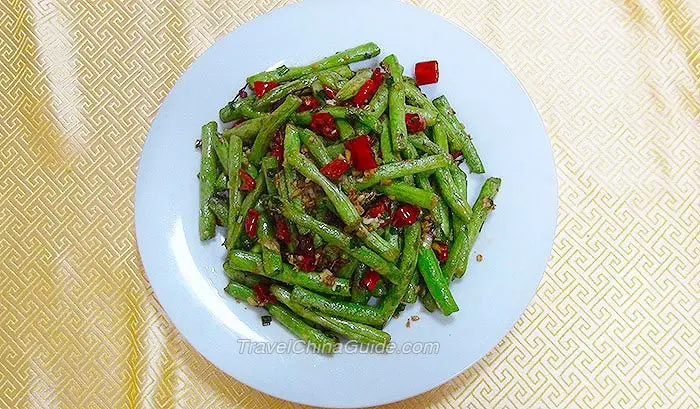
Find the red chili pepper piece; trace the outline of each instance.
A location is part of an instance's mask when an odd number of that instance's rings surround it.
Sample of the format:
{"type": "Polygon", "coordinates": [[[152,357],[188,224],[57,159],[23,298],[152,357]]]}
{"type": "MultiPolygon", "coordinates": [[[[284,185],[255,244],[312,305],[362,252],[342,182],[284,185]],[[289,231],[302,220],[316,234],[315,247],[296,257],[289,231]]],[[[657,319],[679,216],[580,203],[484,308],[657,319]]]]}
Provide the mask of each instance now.
{"type": "Polygon", "coordinates": [[[418,114],[412,113],[405,113],[405,120],[408,132],[413,134],[424,131],[426,128],[426,120],[418,114]]]}
{"type": "Polygon", "coordinates": [[[314,271],[316,268],[316,259],[315,255],[303,255],[305,256],[301,256],[301,260],[299,263],[299,268],[304,271],[309,272],[314,271]]]}
{"type": "Polygon", "coordinates": [[[437,83],[439,79],[439,70],[437,61],[433,60],[434,61],[427,61],[416,63],[415,68],[415,79],[417,85],[423,85],[428,84],[437,83]]]}
{"type": "Polygon", "coordinates": [[[271,82],[255,81],[253,85],[254,91],[257,97],[261,97],[272,89],[278,86],[280,84],[276,82],[271,82]]]}
{"type": "Polygon", "coordinates": [[[375,270],[368,270],[364,275],[361,281],[361,284],[370,291],[373,291],[381,277],[375,270]]]}
{"type": "Polygon", "coordinates": [[[375,218],[380,216],[389,211],[391,202],[387,196],[382,196],[375,202],[373,206],[368,209],[365,213],[365,216],[371,218],[375,218]]]}
{"type": "Polygon", "coordinates": [[[344,142],[345,148],[349,150],[351,155],[351,160],[354,168],[361,171],[370,170],[377,167],[377,163],[375,159],[371,144],[370,138],[366,135],[362,135],[344,142]]]}
{"type": "Polygon", "coordinates": [[[452,158],[455,160],[456,160],[463,155],[461,151],[462,150],[458,150],[451,153],[452,158]]]}
{"type": "Polygon", "coordinates": [[[278,168],[282,166],[283,161],[284,141],[284,128],[280,128],[275,134],[270,144],[270,155],[276,157],[278,162],[278,168]]]}
{"type": "Polygon", "coordinates": [[[334,99],[337,91],[334,89],[324,85],[323,88],[324,91],[327,97],[331,99],[334,99]]]}
{"type": "Polygon", "coordinates": [[[256,186],[256,182],[254,178],[243,169],[239,169],[239,176],[241,180],[241,183],[239,187],[239,191],[249,191],[253,190],[256,186]]]}
{"type": "Polygon", "coordinates": [[[391,224],[395,227],[399,228],[414,224],[417,220],[420,213],[420,209],[416,206],[409,204],[403,204],[397,208],[393,216],[391,224]]]}
{"type": "Polygon", "coordinates": [[[444,243],[433,242],[431,246],[436,255],[437,259],[438,260],[440,264],[443,264],[447,261],[449,253],[449,249],[448,244],[444,243]]]}
{"type": "Polygon", "coordinates": [[[303,112],[312,110],[318,108],[320,105],[318,99],[312,96],[306,96],[301,98],[302,102],[302,103],[297,110],[299,112],[303,112]]]}
{"type": "Polygon", "coordinates": [[[269,304],[267,303],[273,304],[277,302],[276,298],[272,293],[271,295],[269,288],[269,284],[261,282],[254,285],[253,288],[258,304],[262,305],[269,304]]]}
{"type": "Polygon", "coordinates": [[[289,227],[285,220],[280,218],[276,222],[275,231],[275,235],[278,240],[288,244],[291,242],[291,236],[290,232],[289,227]]]}
{"type": "Polygon", "coordinates": [[[259,215],[259,212],[252,208],[248,210],[246,217],[244,221],[244,226],[246,233],[251,237],[255,237],[257,230],[257,223],[259,215]]]}
{"type": "Polygon", "coordinates": [[[246,92],[245,87],[241,89],[240,89],[238,93],[238,97],[242,99],[248,97],[248,93],[246,92]]]}
{"type": "Polygon", "coordinates": [[[378,89],[382,82],[384,77],[384,73],[378,67],[373,72],[372,78],[366,81],[362,86],[353,99],[353,105],[360,107],[368,104],[371,99],[374,95],[378,89]]]}
{"type": "Polygon", "coordinates": [[[335,181],[337,181],[341,176],[347,172],[351,165],[344,159],[340,158],[335,158],[327,164],[320,169],[320,172],[327,177],[335,181]]]}
{"type": "Polygon", "coordinates": [[[333,117],[330,113],[326,112],[319,112],[311,114],[311,128],[314,133],[321,135],[329,139],[333,140],[337,140],[339,136],[339,132],[337,126],[333,117]]]}

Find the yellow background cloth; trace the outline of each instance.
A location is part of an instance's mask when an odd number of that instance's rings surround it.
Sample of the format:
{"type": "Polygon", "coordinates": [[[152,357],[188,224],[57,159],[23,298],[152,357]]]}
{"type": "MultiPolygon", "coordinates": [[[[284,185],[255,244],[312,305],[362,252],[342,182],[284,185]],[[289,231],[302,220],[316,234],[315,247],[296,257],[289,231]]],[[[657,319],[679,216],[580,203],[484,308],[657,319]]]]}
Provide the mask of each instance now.
{"type": "MultiPolygon", "coordinates": [[[[478,363],[446,385],[392,407],[610,408],[698,408],[700,399],[700,2],[687,0],[573,0],[569,2],[489,0],[431,0],[417,3],[468,29],[498,53],[521,80],[540,111],[553,146],[558,174],[560,210],[552,256],[536,296],[513,330],[478,363]]],[[[38,1],[2,0],[0,10],[0,408],[96,408],[292,408],[292,404],[262,394],[223,374],[189,346],[165,317],[148,284],[137,253],[133,224],[133,197],[138,155],[158,106],[183,71],[217,39],[256,16],[283,5],[284,1],[226,0],[210,1],[102,0],[38,1]]]]}

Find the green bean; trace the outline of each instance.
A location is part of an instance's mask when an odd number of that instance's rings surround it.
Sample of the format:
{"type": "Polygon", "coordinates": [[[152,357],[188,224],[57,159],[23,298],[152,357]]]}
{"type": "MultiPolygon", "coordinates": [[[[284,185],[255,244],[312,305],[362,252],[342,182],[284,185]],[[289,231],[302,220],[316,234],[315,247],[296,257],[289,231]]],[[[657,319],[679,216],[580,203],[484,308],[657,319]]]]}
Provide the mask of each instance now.
{"type": "Polygon", "coordinates": [[[382,116],[386,110],[388,106],[389,94],[389,87],[383,82],[378,88],[375,94],[370,101],[365,109],[370,112],[373,117],[378,118],[382,116]]]}
{"type": "MultiPolygon", "coordinates": [[[[343,76],[338,73],[333,71],[327,70],[328,71],[319,72],[318,78],[322,85],[330,88],[334,90],[338,90],[346,81],[343,76]]],[[[352,77],[352,71],[351,74],[352,77]]]]}
{"type": "Polygon", "coordinates": [[[321,166],[325,166],[329,162],[331,161],[331,157],[328,153],[321,137],[320,137],[310,130],[306,129],[299,129],[298,135],[302,143],[306,146],[313,157],[318,161],[321,166]]]}
{"type": "Polygon", "coordinates": [[[258,165],[267,152],[272,138],[275,132],[282,126],[301,104],[301,100],[297,96],[290,95],[285,100],[270,116],[261,127],[257,137],[249,154],[249,159],[251,163],[258,165]]]}
{"type": "Polygon", "coordinates": [[[262,117],[260,117],[249,119],[232,128],[224,129],[223,136],[224,140],[228,141],[230,139],[230,135],[234,134],[238,136],[243,142],[248,143],[252,142],[258,134],[261,127],[263,123],[266,119],[266,115],[262,117]]]}
{"type": "Polygon", "coordinates": [[[317,220],[295,207],[285,203],[282,207],[282,212],[285,217],[297,225],[306,228],[322,237],[325,242],[338,247],[346,251],[348,255],[365,264],[376,271],[381,275],[387,277],[392,283],[396,283],[401,272],[394,266],[388,263],[385,259],[368,248],[363,246],[359,247],[355,247],[355,240],[335,227],[317,220]]]}
{"type": "Polygon", "coordinates": [[[360,264],[359,260],[354,259],[350,259],[337,273],[337,277],[346,279],[350,279],[355,271],[356,271],[360,264]]]}
{"type": "MultiPolygon", "coordinates": [[[[368,130],[377,134],[381,133],[382,123],[369,112],[363,109],[352,107],[328,106],[318,113],[330,113],[336,120],[341,119],[350,119],[358,121],[365,125],[368,130]]],[[[312,112],[307,111],[305,112],[296,113],[293,117],[293,121],[296,125],[303,126],[310,126],[312,112]]],[[[355,133],[359,135],[365,134],[368,132],[359,132],[355,129],[355,133]]]]}
{"type": "Polygon", "coordinates": [[[251,288],[262,281],[266,280],[266,278],[255,274],[235,269],[231,267],[229,262],[225,261],[223,265],[224,271],[227,277],[228,277],[233,281],[251,288]]]}
{"type": "Polygon", "coordinates": [[[422,108],[409,105],[405,105],[405,112],[408,114],[417,114],[426,121],[426,126],[431,127],[435,125],[437,121],[437,116],[432,112],[428,110],[422,108]]]}
{"type": "Polygon", "coordinates": [[[344,143],[338,143],[336,144],[330,145],[326,147],[328,153],[331,158],[334,158],[340,156],[344,156],[345,150],[345,148],[344,143]]]}
{"type": "Polygon", "coordinates": [[[252,103],[250,104],[244,104],[240,106],[240,111],[244,119],[250,120],[253,119],[265,117],[269,115],[267,112],[258,111],[254,108],[252,103]]]}
{"type": "Polygon", "coordinates": [[[419,251],[418,262],[418,268],[425,282],[426,286],[445,316],[449,315],[459,310],[459,309],[449,289],[449,282],[447,278],[440,268],[439,263],[432,248],[423,246],[419,251]]]}
{"type": "Polygon", "coordinates": [[[217,138],[217,123],[212,121],[201,127],[201,154],[200,169],[199,173],[200,187],[199,230],[200,240],[208,240],[214,237],[216,224],[215,215],[209,206],[209,200],[215,192],[216,171],[217,165],[214,146],[217,138]]]}
{"type": "Polygon", "coordinates": [[[273,295],[281,302],[304,319],[321,326],[349,339],[368,344],[381,345],[387,345],[391,338],[389,334],[385,332],[366,325],[342,319],[329,315],[316,312],[302,306],[292,301],[291,292],[280,286],[274,285],[269,288],[273,295]]]}
{"type": "Polygon", "coordinates": [[[221,121],[225,123],[240,119],[243,117],[241,110],[241,107],[245,105],[249,106],[255,101],[256,97],[255,95],[251,95],[244,98],[237,98],[230,102],[220,109],[219,113],[219,117],[221,121]]]}
{"type": "Polygon", "coordinates": [[[377,191],[385,194],[394,200],[415,205],[427,209],[432,210],[437,205],[439,198],[432,191],[428,191],[423,189],[414,187],[402,182],[394,182],[387,185],[380,185],[376,187],[377,191]]]}
{"type": "Polygon", "coordinates": [[[307,290],[299,286],[295,286],[292,292],[292,301],[323,313],[351,320],[357,322],[374,326],[383,326],[384,320],[381,311],[377,308],[356,303],[337,300],[332,300],[307,290]]]}
{"type": "Polygon", "coordinates": [[[447,167],[449,164],[449,159],[444,155],[433,155],[415,159],[410,159],[383,165],[379,166],[373,175],[357,183],[354,187],[359,190],[364,190],[373,186],[387,179],[395,179],[414,174],[430,171],[447,167]]]}
{"type": "Polygon", "coordinates": [[[317,79],[317,75],[309,75],[275,87],[270,90],[263,96],[258,99],[254,105],[254,109],[266,110],[273,104],[285,98],[295,92],[311,86],[317,79]]]}
{"type": "Polygon", "coordinates": [[[279,244],[274,237],[274,233],[272,229],[271,222],[266,210],[261,206],[256,207],[259,213],[257,225],[257,238],[262,247],[262,257],[263,267],[266,276],[273,277],[281,272],[283,263],[279,244]]]}
{"type": "Polygon", "coordinates": [[[468,258],[478,235],[481,230],[484,223],[489,212],[495,208],[493,200],[500,188],[501,179],[492,177],[487,179],[481,189],[479,196],[473,206],[473,216],[467,225],[467,232],[465,248],[461,254],[463,258],[459,260],[461,264],[453,268],[453,272],[456,276],[461,278],[466,271],[468,258]]]}
{"type": "Polygon", "coordinates": [[[432,101],[438,110],[440,119],[443,117],[448,130],[448,136],[461,150],[467,164],[471,172],[478,173],[484,173],[484,167],[470,136],[466,131],[463,124],[457,118],[454,110],[445,96],[441,96],[432,101]]]}
{"type": "Polygon", "coordinates": [[[416,269],[413,273],[407,289],[406,293],[403,298],[402,301],[406,303],[415,303],[417,299],[420,288],[419,286],[420,280],[420,272],[416,269]]]}
{"type": "Polygon", "coordinates": [[[382,154],[382,159],[384,164],[392,163],[397,161],[397,158],[393,151],[390,133],[389,134],[388,120],[384,120],[382,123],[382,131],[380,135],[380,150],[382,154]]]}
{"type": "Polygon", "coordinates": [[[285,283],[300,286],[321,293],[346,297],[350,297],[350,288],[348,280],[339,278],[328,278],[317,272],[307,272],[299,271],[289,264],[283,263],[282,269],[276,276],[270,276],[264,271],[262,256],[242,250],[230,250],[228,256],[228,261],[233,269],[254,273],[260,275],[285,283]]]}
{"type": "Polygon", "coordinates": [[[337,339],[330,337],[321,331],[308,325],[298,316],[292,312],[286,307],[276,304],[267,304],[265,307],[272,316],[291,332],[299,338],[307,342],[315,347],[322,353],[331,354],[335,351],[337,339]]]}
{"type": "Polygon", "coordinates": [[[265,186],[266,184],[266,189],[269,195],[276,196],[277,194],[277,188],[275,184],[275,177],[278,171],[278,162],[276,157],[272,156],[266,156],[261,162],[261,172],[264,176],[265,186]]]}
{"type": "Polygon", "coordinates": [[[210,197],[208,205],[219,221],[221,226],[228,226],[228,204],[227,200],[215,196],[210,197]]]}
{"type": "MultiPolygon", "coordinates": [[[[443,199],[449,208],[465,222],[470,219],[472,211],[466,200],[466,196],[460,195],[453,180],[449,167],[454,167],[454,164],[451,160],[448,168],[436,170],[435,175],[443,199]]],[[[447,139],[445,135],[445,128],[443,122],[439,122],[434,128],[434,132],[433,136],[435,140],[435,146],[439,147],[441,151],[446,150],[447,139]]]]}
{"type": "Polygon", "coordinates": [[[214,188],[215,192],[219,192],[224,191],[228,189],[228,179],[227,172],[221,172],[217,177],[215,181],[214,188]]]}
{"type": "Polygon", "coordinates": [[[354,77],[344,83],[340,89],[336,92],[335,99],[338,101],[344,101],[349,99],[353,97],[360,89],[366,81],[372,77],[372,70],[365,68],[357,71],[354,77]]]}
{"type": "Polygon", "coordinates": [[[380,48],[374,43],[369,42],[343,51],[317,61],[307,66],[293,67],[280,67],[272,71],[261,72],[247,78],[248,85],[252,87],[255,81],[273,82],[283,82],[293,80],[312,73],[329,69],[372,58],[380,53],[380,48]]]}
{"type": "Polygon", "coordinates": [[[239,214],[241,203],[241,194],[239,189],[240,183],[239,171],[241,167],[242,159],[243,155],[241,139],[233,134],[229,142],[228,163],[228,167],[229,171],[228,175],[229,183],[229,205],[228,220],[229,220],[227,236],[225,242],[226,248],[232,248],[236,243],[236,237],[234,237],[235,225],[239,214]]]}
{"type": "MultiPolygon", "coordinates": [[[[229,248],[235,247],[239,239],[243,226],[243,222],[247,214],[249,209],[255,207],[256,204],[262,193],[265,188],[263,181],[263,176],[262,172],[256,177],[256,185],[254,189],[248,193],[240,204],[240,208],[237,215],[232,217],[230,212],[229,214],[228,233],[226,241],[231,243],[229,248]]],[[[229,193],[229,202],[231,197],[229,193]]]]}
{"type": "Polygon", "coordinates": [[[409,77],[404,77],[406,99],[409,104],[423,109],[429,111],[429,115],[436,119],[438,114],[437,108],[433,104],[423,93],[416,84],[414,79],[409,77]]]}
{"type": "Polygon", "coordinates": [[[385,321],[390,318],[402,300],[407,294],[408,289],[415,272],[418,255],[418,250],[421,233],[421,228],[418,222],[408,226],[404,230],[404,245],[399,267],[402,273],[401,281],[396,285],[391,288],[386,296],[380,303],[378,308],[383,311],[385,321]]]}
{"type": "Polygon", "coordinates": [[[395,151],[403,151],[406,146],[407,129],[405,119],[405,87],[403,79],[403,68],[399,63],[395,55],[388,55],[381,63],[386,68],[389,78],[389,85],[390,83],[388,106],[389,110],[390,130],[395,151]]]}
{"type": "Polygon", "coordinates": [[[435,312],[438,308],[438,306],[434,298],[430,292],[428,291],[424,291],[420,296],[421,303],[422,303],[425,309],[429,312],[435,312]]]}
{"type": "Polygon", "coordinates": [[[343,141],[353,138],[355,135],[355,131],[351,124],[345,119],[340,118],[335,120],[337,128],[339,132],[340,140],[343,141]]]}
{"type": "Polygon", "coordinates": [[[214,149],[220,165],[226,175],[228,175],[228,168],[229,164],[228,161],[228,157],[229,143],[221,137],[217,136],[214,140],[213,145],[214,143],[214,149]]]}
{"type": "Polygon", "coordinates": [[[334,184],[323,175],[320,172],[316,166],[305,156],[299,153],[299,142],[298,129],[292,125],[287,125],[284,145],[285,165],[288,163],[304,176],[318,185],[322,188],[335,208],[339,216],[350,229],[354,229],[362,220],[357,210],[347,196],[334,184]]]}
{"type": "Polygon", "coordinates": [[[361,265],[359,269],[355,271],[350,281],[351,301],[359,304],[366,305],[371,297],[371,292],[361,283],[367,270],[367,266],[361,265]]]}
{"type": "Polygon", "coordinates": [[[246,286],[233,281],[230,281],[224,290],[228,294],[236,299],[241,300],[246,302],[252,306],[258,306],[258,302],[254,292],[246,286]]]}

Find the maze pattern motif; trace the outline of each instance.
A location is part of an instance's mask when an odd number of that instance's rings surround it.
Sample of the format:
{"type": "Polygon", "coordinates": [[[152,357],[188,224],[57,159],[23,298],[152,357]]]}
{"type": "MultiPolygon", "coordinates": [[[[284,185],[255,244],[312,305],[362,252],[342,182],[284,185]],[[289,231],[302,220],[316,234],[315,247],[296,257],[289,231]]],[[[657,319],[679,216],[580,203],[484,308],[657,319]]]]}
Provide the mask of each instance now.
{"type": "MultiPolygon", "coordinates": [[[[700,408],[700,3],[689,0],[574,0],[569,2],[486,0],[413,0],[476,34],[498,53],[525,84],[542,115],[555,151],[560,196],[559,223],[552,256],[537,295],[513,330],[481,361],[446,385],[392,407],[479,408],[700,408]]],[[[138,257],[132,223],[135,173],[141,145],[160,102],[187,66],[218,38],[260,14],[283,5],[283,0],[219,0],[174,2],[159,0],[89,1],[7,0],[0,2],[0,368],[0,408],[121,408],[132,407],[185,408],[285,408],[293,405],[259,393],[223,374],[191,348],[165,317],[146,280],[138,257]]]]}

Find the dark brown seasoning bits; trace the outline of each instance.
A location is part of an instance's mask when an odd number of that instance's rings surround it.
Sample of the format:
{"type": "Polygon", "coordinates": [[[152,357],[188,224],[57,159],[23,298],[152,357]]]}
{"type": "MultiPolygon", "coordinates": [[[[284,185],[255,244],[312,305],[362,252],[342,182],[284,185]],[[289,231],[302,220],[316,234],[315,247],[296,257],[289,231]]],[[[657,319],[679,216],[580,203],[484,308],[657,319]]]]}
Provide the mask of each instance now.
{"type": "Polygon", "coordinates": [[[483,260],[483,256],[480,254],[479,253],[476,257],[476,261],[479,262],[481,262],[483,260]]]}
{"type": "Polygon", "coordinates": [[[272,320],[272,316],[268,315],[263,315],[265,316],[261,316],[262,327],[263,326],[267,326],[271,324],[272,320]]]}
{"type": "Polygon", "coordinates": [[[421,318],[418,316],[414,315],[410,317],[411,321],[417,321],[421,318]]]}
{"type": "Polygon", "coordinates": [[[409,319],[408,318],[405,324],[406,328],[410,328],[411,324],[411,320],[409,319]]]}

